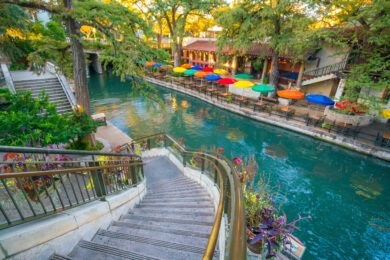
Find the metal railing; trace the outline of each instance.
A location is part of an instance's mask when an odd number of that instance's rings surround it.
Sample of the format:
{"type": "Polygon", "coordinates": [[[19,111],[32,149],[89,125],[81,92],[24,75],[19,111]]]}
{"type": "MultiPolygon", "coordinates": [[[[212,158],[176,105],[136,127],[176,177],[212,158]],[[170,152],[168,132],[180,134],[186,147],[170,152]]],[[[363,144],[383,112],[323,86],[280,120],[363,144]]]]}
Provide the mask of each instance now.
{"type": "MultiPolygon", "coordinates": [[[[331,74],[332,73],[337,72],[344,69],[345,68],[347,64],[347,60],[344,60],[341,62],[326,66],[311,70],[305,71],[304,74],[305,76],[318,77],[325,75],[331,74]]],[[[310,78],[303,80],[309,80],[310,78]]]]}
{"type": "Polygon", "coordinates": [[[52,214],[96,200],[103,199],[107,195],[135,186],[144,180],[142,159],[137,155],[122,152],[114,153],[108,153],[52,149],[0,146],[0,229],[2,229],[52,214]]]}
{"type": "Polygon", "coordinates": [[[222,217],[226,216],[226,229],[225,252],[224,259],[246,259],[246,245],[245,222],[244,207],[240,181],[235,169],[227,159],[217,152],[211,153],[200,151],[192,151],[184,147],[167,134],[157,134],[150,136],[136,139],[122,147],[122,149],[136,151],[138,152],[155,148],[166,148],[186,167],[198,170],[214,182],[215,186],[219,189],[220,197],[213,226],[206,249],[202,259],[212,259],[214,255],[220,229],[225,227],[221,227],[222,217]]]}

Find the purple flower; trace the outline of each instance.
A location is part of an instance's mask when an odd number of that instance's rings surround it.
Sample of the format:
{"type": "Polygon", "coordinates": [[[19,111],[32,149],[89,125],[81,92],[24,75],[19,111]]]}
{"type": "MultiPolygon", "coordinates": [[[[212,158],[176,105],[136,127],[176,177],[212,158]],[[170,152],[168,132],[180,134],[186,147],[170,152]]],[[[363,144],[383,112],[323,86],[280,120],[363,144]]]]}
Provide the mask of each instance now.
{"type": "Polygon", "coordinates": [[[4,135],[4,137],[8,137],[10,135],[6,132],[2,135],[4,135]]]}
{"type": "Polygon", "coordinates": [[[22,164],[24,163],[19,161],[18,164],[20,166],[24,165],[22,164]]]}
{"type": "Polygon", "coordinates": [[[258,201],[260,198],[260,194],[257,194],[256,197],[258,201]]]}
{"type": "Polygon", "coordinates": [[[21,130],[24,131],[26,130],[26,127],[25,126],[21,126],[21,130]]]}

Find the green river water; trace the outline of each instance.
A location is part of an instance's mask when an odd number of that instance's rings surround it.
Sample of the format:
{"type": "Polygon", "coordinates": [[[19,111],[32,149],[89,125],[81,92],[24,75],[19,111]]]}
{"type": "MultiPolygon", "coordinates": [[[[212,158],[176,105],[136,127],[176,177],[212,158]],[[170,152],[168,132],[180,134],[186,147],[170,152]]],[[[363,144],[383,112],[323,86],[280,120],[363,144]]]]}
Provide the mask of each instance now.
{"type": "Polygon", "coordinates": [[[155,101],[131,94],[130,82],[121,82],[114,76],[92,74],[89,80],[92,110],[96,112],[104,112],[108,120],[131,137],[135,138],[160,132],[167,132],[177,139],[182,138],[185,145],[194,148],[199,148],[203,145],[207,147],[223,147],[225,156],[229,158],[238,157],[246,158],[254,155],[260,167],[260,171],[270,175],[272,183],[281,187],[281,191],[287,198],[280,209],[287,214],[289,220],[295,219],[298,215],[311,215],[313,219],[298,222],[300,229],[293,233],[308,246],[303,259],[390,259],[390,212],[390,194],[388,188],[390,184],[390,163],[354,152],[305,136],[262,123],[222,110],[200,100],[157,86],[159,97],[172,92],[174,102],[166,102],[165,106],[158,105],[155,101]]]}

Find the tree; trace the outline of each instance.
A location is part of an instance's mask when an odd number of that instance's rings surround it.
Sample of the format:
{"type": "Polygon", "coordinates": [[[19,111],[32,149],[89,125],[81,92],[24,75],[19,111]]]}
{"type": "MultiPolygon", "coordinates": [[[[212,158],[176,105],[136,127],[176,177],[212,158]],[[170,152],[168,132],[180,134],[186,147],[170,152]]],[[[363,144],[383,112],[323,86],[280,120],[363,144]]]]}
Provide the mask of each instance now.
{"type": "Polygon", "coordinates": [[[47,11],[65,23],[67,37],[69,36],[72,55],[73,67],[73,76],[75,85],[76,99],[77,103],[82,106],[86,113],[90,114],[89,94],[86,73],[86,65],[83,48],[82,36],[80,32],[81,25],[89,25],[106,35],[109,44],[102,54],[103,59],[106,63],[110,62],[114,64],[115,73],[123,78],[128,72],[130,76],[134,76],[136,72],[141,70],[135,63],[141,59],[145,61],[145,55],[152,53],[144,43],[139,34],[142,32],[148,32],[147,26],[137,15],[118,3],[112,2],[105,3],[93,0],[89,0],[75,3],[71,0],[46,2],[37,0],[28,1],[18,0],[0,0],[0,5],[4,6],[17,6],[23,8],[28,8],[47,11]],[[123,36],[120,40],[116,38],[119,34],[123,36]]]}
{"type": "Polygon", "coordinates": [[[174,61],[174,66],[179,66],[180,62],[181,54],[183,43],[183,39],[185,35],[186,30],[186,26],[190,17],[203,16],[211,12],[215,8],[221,5],[223,3],[221,1],[205,0],[183,0],[185,1],[173,0],[165,1],[159,0],[155,0],[150,6],[150,12],[161,15],[161,16],[168,26],[172,43],[172,54],[174,61]]]}
{"type": "Polygon", "coordinates": [[[347,82],[345,92],[347,98],[352,100],[357,99],[362,89],[365,89],[369,94],[369,90],[381,91],[390,89],[389,83],[390,71],[390,22],[389,18],[390,2],[383,0],[368,1],[364,0],[355,0],[351,1],[343,0],[335,1],[322,1],[318,2],[317,11],[318,17],[325,29],[319,31],[321,38],[333,44],[342,45],[350,47],[349,61],[350,63],[350,73],[345,75],[347,82]]]}
{"type": "MultiPolygon", "coordinates": [[[[270,78],[270,84],[277,88],[279,74],[278,69],[278,58],[283,54],[287,53],[298,58],[312,48],[311,42],[308,40],[310,35],[308,30],[313,21],[311,17],[307,15],[307,6],[304,1],[276,0],[269,1],[244,1],[228,9],[223,9],[217,13],[217,21],[224,29],[222,34],[217,43],[221,50],[227,45],[238,52],[244,51],[251,47],[253,43],[259,43],[269,47],[272,53],[272,66],[270,78]]],[[[260,56],[265,56],[267,53],[259,53],[260,56]]]]}

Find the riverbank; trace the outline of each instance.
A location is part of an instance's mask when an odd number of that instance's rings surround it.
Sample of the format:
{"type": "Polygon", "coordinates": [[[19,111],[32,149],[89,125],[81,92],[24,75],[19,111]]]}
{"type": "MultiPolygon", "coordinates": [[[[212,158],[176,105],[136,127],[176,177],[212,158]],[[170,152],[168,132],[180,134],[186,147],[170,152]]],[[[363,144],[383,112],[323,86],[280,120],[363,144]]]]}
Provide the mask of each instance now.
{"type": "Polygon", "coordinates": [[[201,95],[198,91],[182,87],[172,83],[159,80],[150,77],[146,77],[146,80],[151,83],[192,96],[209,103],[220,108],[246,117],[258,121],[286,129],[334,144],[361,153],[375,157],[386,161],[390,161],[390,152],[385,147],[375,146],[374,141],[369,141],[338,134],[330,132],[326,129],[320,128],[316,128],[306,125],[305,121],[288,120],[284,117],[276,115],[271,115],[266,112],[255,111],[248,107],[242,107],[233,103],[223,102],[217,99],[207,95],[201,95]]]}

